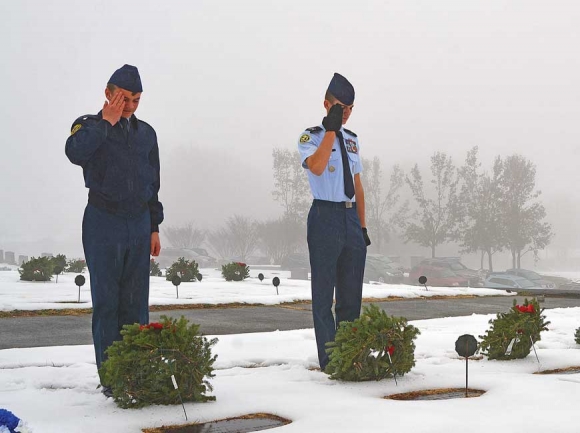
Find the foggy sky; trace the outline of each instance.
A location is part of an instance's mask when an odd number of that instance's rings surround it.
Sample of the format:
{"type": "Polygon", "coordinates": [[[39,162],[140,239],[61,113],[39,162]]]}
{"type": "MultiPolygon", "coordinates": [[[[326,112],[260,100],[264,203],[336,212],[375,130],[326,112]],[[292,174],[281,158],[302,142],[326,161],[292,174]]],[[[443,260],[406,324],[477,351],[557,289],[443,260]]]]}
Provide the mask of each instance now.
{"type": "Polygon", "coordinates": [[[63,151],[73,121],[80,115],[99,112],[104,102],[104,86],[114,70],[126,63],[138,66],[145,89],[136,116],[152,125],[158,133],[162,171],[160,198],[165,207],[166,225],[178,225],[190,220],[212,228],[234,213],[261,218],[278,216],[282,209],[272,198],[272,148],[294,149],[302,129],[319,124],[323,116],[323,94],[334,72],[341,72],[356,88],[355,108],[347,127],[359,134],[362,157],[380,156],[385,167],[396,163],[409,167],[416,162],[426,170],[433,151],[446,151],[460,164],[469,148],[478,144],[482,161],[489,166],[494,156],[520,153],[537,164],[537,185],[548,208],[548,220],[558,220],[561,226],[578,225],[577,217],[580,177],[577,168],[580,102],[580,3],[573,1],[496,0],[350,1],[143,1],[24,1],[0,3],[0,89],[3,100],[0,106],[0,246],[46,238],[61,242],[65,251],[81,251],[80,228],[87,195],[80,167],[70,164],[63,151]],[[557,205],[564,197],[570,208],[565,210],[557,205]]]}

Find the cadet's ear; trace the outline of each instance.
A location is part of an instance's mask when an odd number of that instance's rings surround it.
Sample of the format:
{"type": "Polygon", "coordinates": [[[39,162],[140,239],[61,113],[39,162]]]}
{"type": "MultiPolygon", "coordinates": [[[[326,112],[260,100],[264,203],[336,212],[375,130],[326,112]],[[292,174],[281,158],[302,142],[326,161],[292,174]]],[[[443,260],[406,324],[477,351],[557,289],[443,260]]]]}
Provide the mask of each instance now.
{"type": "Polygon", "coordinates": [[[107,100],[110,101],[112,97],[112,95],[109,89],[109,88],[106,87],[105,90],[105,95],[107,100]]]}

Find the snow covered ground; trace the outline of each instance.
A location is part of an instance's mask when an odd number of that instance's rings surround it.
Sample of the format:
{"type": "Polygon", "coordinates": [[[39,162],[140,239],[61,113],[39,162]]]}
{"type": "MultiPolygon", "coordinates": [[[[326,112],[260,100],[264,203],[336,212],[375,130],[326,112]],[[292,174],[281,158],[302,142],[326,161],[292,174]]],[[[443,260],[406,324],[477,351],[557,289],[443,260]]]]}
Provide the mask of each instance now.
{"type": "MultiPolygon", "coordinates": [[[[251,413],[267,412],[291,419],[292,423],[272,432],[387,432],[394,431],[420,433],[463,431],[487,433],[492,432],[579,432],[576,413],[580,394],[580,375],[533,375],[540,368],[533,353],[523,360],[507,361],[469,361],[470,387],[488,391],[478,398],[418,402],[385,400],[381,397],[395,393],[444,387],[461,387],[465,385],[465,361],[458,359],[453,345],[460,334],[469,333],[477,337],[486,331],[491,315],[473,315],[465,317],[413,321],[422,333],[417,339],[416,366],[410,373],[398,379],[398,386],[390,379],[368,383],[347,383],[329,380],[323,372],[310,370],[317,365],[314,335],[311,329],[290,331],[221,336],[214,349],[217,354],[216,376],[212,381],[217,402],[185,404],[189,420],[203,422],[251,413]]],[[[34,433],[105,433],[138,433],[142,428],[185,423],[181,406],[149,407],[137,410],[119,409],[111,399],[106,399],[99,391],[92,346],[66,346],[46,348],[0,350],[0,407],[10,410],[27,423],[34,433]]],[[[551,326],[536,346],[542,370],[580,365],[580,347],[575,344],[573,335],[580,322],[580,308],[546,310],[551,326]]]]}
{"type": "MultiPolygon", "coordinates": [[[[541,366],[532,352],[526,359],[506,362],[482,360],[470,361],[470,387],[488,391],[479,398],[418,402],[386,400],[381,397],[395,393],[436,388],[461,387],[465,385],[465,364],[454,351],[455,340],[462,334],[483,335],[493,315],[478,315],[410,322],[422,331],[416,342],[416,367],[401,379],[367,383],[348,383],[329,380],[327,374],[311,369],[318,366],[313,329],[221,336],[213,351],[217,354],[216,375],[212,382],[217,401],[203,404],[187,403],[186,408],[190,421],[204,422],[258,412],[270,413],[290,419],[293,423],[275,430],[281,432],[446,432],[464,430],[472,432],[578,432],[575,413],[580,395],[580,375],[533,375],[537,370],[580,366],[580,347],[574,343],[574,330],[580,326],[580,308],[545,310],[551,326],[536,346],[541,366]]],[[[0,408],[8,409],[25,421],[34,433],[90,433],[95,432],[138,433],[143,428],[186,423],[180,406],[149,407],[137,410],[122,410],[100,393],[92,345],[0,350],[0,408]]],[[[151,304],[256,302],[266,304],[310,299],[309,281],[288,280],[286,275],[281,275],[280,296],[271,284],[272,274],[265,273],[267,279],[260,283],[255,277],[240,283],[224,282],[216,271],[204,270],[203,282],[183,284],[180,289],[180,300],[175,299],[175,288],[162,278],[152,278],[151,304]]],[[[0,275],[0,306],[1,310],[90,307],[89,280],[81,292],[81,304],[76,304],[78,294],[73,274],[59,277],[59,283],[19,283],[17,271],[2,271],[0,275]]],[[[417,286],[364,285],[365,297],[412,297],[451,294],[499,295],[502,291],[462,288],[430,288],[429,292],[417,286]]]]}
{"type": "MultiPolygon", "coordinates": [[[[179,299],[175,287],[163,277],[151,277],[150,298],[150,305],[201,304],[252,303],[271,305],[287,302],[311,300],[310,281],[289,279],[288,271],[270,270],[250,270],[250,279],[240,282],[228,282],[223,279],[220,271],[213,269],[202,269],[202,282],[182,283],[179,287],[179,299]],[[277,275],[281,281],[277,294],[276,289],[272,284],[272,280],[277,275]],[[261,283],[257,277],[260,272],[264,274],[265,278],[261,283]]],[[[76,274],[60,275],[56,284],[56,279],[50,282],[28,282],[20,281],[18,271],[0,271],[0,311],[79,308],[88,308],[92,306],[90,294],[90,284],[88,272],[83,273],[87,283],[81,287],[79,304],[79,290],[74,281],[76,274]]],[[[434,287],[427,290],[420,286],[381,284],[364,284],[363,297],[376,299],[390,297],[413,298],[437,296],[469,295],[482,296],[514,295],[501,290],[457,287],[449,288],[434,287]]]]}

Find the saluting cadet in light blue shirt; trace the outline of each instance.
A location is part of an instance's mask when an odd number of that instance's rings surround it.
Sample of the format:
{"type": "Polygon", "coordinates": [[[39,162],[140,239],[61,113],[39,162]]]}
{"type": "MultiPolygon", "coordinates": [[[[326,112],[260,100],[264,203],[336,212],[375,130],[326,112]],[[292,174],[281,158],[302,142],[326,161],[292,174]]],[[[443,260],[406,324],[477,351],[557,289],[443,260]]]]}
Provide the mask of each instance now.
{"type": "MultiPolygon", "coordinates": [[[[342,158],[338,136],[335,136],[330,157],[326,166],[322,173],[319,175],[314,174],[311,170],[307,170],[311,191],[314,199],[325,200],[335,202],[339,202],[356,201],[356,197],[350,198],[345,195],[344,187],[342,158]]],[[[308,169],[306,159],[313,155],[318,149],[326,133],[325,127],[321,125],[316,127],[310,128],[304,131],[300,137],[299,149],[303,168],[308,169]]],[[[360,149],[357,135],[354,133],[342,127],[341,130],[348,156],[350,169],[355,180],[362,171],[362,166],[359,153],[360,149]]]]}
{"type": "Polygon", "coordinates": [[[320,366],[323,371],[331,360],[326,352],[326,344],[334,340],[337,329],[341,321],[352,321],[359,317],[362,299],[362,288],[367,247],[370,243],[365,224],[364,192],[360,176],[362,171],[358,139],[357,135],[341,126],[348,121],[354,105],[354,88],[346,78],[339,74],[334,74],[326,93],[324,103],[327,114],[321,125],[306,129],[300,136],[298,144],[302,165],[307,173],[314,200],[308,216],[307,235],[311,269],[312,311],[320,366]],[[335,318],[332,311],[333,300],[336,294],[335,318]]]}

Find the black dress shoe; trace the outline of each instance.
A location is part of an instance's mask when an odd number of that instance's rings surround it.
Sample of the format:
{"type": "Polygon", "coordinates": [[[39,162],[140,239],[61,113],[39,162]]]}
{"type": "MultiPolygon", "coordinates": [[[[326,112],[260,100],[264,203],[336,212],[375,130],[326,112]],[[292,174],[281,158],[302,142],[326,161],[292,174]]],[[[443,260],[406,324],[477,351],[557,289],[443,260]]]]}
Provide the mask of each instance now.
{"type": "Polygon", "coordinates": [[[111,387],[109,386],[102,386],[102,388],[101,392],[108,398],[112,398],[113,396],[113,392],[111,387]]]}

